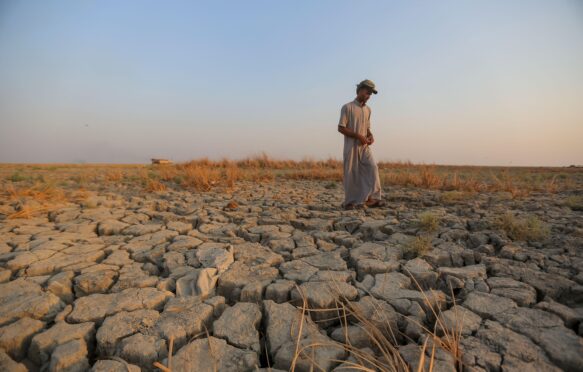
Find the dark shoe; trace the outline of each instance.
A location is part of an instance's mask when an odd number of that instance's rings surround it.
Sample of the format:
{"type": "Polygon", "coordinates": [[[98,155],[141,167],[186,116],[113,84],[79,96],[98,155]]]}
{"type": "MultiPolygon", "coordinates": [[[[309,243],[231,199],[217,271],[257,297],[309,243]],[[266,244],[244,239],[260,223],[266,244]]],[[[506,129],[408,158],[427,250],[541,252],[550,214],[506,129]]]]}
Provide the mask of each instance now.
{"type": "Polygon", "coordinates": [[[352,204],[352,203],[345,206],[344,205],[344,210],[358,210],[363,209],[365,208],[364,204],[352,204]]]}
{"type": "Polygon", "coordinates": [[[386,205],[385,201],[378,199],[374,199],[370,201],[372,202],[366,203],[367,207],[371,208],[375,208],[382,207],[386,206],[386,205]]]}

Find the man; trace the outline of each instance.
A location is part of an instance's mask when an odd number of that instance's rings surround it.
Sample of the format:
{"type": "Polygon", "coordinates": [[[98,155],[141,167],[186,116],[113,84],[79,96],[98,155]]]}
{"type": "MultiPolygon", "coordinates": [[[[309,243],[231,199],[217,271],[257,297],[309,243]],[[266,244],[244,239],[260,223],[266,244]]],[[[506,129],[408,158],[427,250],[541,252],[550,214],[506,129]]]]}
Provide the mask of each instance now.
{"type": "Polygon", "coordinates": [[[357,97],[352,101],[342,106],[338,127],[338,131],[344,135],[343,166],[343,182],[345,193],[345,200],[342,206],[346,209],[351,209],[367,207],[380,207],[385,205],[382,199],[379,172],[370,147],[374,142],[374,138],[370,130],[370,121],[371,109],[366,104],[372,93],[378,94],[374,83],[370,80],[364,80],[357,85],[356,91],[357,97]]]}

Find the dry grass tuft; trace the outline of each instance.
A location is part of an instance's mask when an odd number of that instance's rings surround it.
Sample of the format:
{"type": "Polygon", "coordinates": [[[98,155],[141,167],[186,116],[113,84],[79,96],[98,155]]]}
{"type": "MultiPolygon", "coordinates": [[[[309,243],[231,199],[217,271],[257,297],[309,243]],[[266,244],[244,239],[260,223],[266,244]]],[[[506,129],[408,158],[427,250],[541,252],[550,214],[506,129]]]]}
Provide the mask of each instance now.
{"type": "Polygon", "coordinates": [[[161,180],[166,181],[172,181],[178,175],[177,168],[172,165],[165,164],[161,165],[158,165],[154,167],[153,167],[157,172],[158,175],[161,180]]]}
{"type": "Polygon", "coordinates": [[[583,195],[574,195],[567,197],[564,202],[564,205],[575,211],[583,211],[583,195]]]}
{"type": "Polygon", "coordinates": [[[431,238],[427,236],[423,235],[422,236],[418,236],[412,239],[406,244],[402,248],[403,250],[403,254],[406,259],[411,259],[422,256],[428,252],[432,249],[431,238]]]}
{"type": "MultiPolygon", "coordinates": [[[[354,357],[357,362],[349,362],[342,360],[332,360],[333,362],[344,363],[354,369],[365,371],[408,371],[407,364],[400,355],[394,337],[387,336],[396,330],[391,330],[390,333],[383,332],[385,327],[374,322],[364,315],[361,309],[343,296],[337,285],[328,289],[338,292],[336,297],[340,298],[335,307],[330,309],[309,309],[307,300],[301,289],[295,285],[302,298],[302,301],[295,351],[290,370],[295,371],[300,360],[307,360],[311,363],[310,370],[323,370],[316,362],[314,358],[315,349],[322,347],[332,348],[339,348],[354,357]],[[352,345],[347,337],[345,343],[319,341],[301,345],[303,328],[307,314],[315,311],[337,313],[336,317],[346,329],[350,322],[358,324],[367,334],[371,342],[381,357],[364,352],[352,345]]],[[[386,319],[384,326],[390,328],[390,322],[386,319]]]]}
{"type": "Polygon", "coordinates": [[[113,182],[117,182],[121,181],[124,177],[124,173],[122,171],[118,170],[114,170],[106,173],[105,178],[106,181],[113,182]]]}
{"type": "MultiPolygon", "coordinates": [[[[426,333],[426,338],[423,349],[425,351],[428,339],[431,339],[432,345],[432,353],[429,371],[432,369],[435,349],[436,345],[443,350],[449,353],[453,357],[456,364],[456,369],[460,371],[464,370],[462,359],[462,351],[461,344],[463,325],[463,316],[461,319],[457,311],[455,297],[453,291],[450,285],[450,295],[453,303],[454,313],[454,327],[444,324],[441,310],[442,304],[431,301],[419,283],[409,271],[405,269],[407,273],[423,296],[425,304],[430,310],[435,320],[434,327],[430,330],[422,325],[421,326],[426,333]],[[440,338],[439,334],[443,334],[440,338]]],[[[424,370],[424,363],[419,363],[419,370],[424,370]]]]}
{"type": "MultiPolygon", "coordinates": [[[[368,371],[430,371],[434,369],[436,353],[439,349],[452,355],[457,370],[463,370],[461,341],[463,318],[457,316],[458,312],[454,311],[454,325],[443,324],[442,309],[445,304],[435,301],[433,294],[427,294],[432,290],[424,291],[414,277],[408,273],[422,295],[432,321],[433,326],[429,327],[418,323],[424,332],[424,339],[423,346],[418,347],[420,351],[419,359],[409,366],[399,352],[399,346],[397,339],[398,329],[391,329],[392,322],[384,316],[382,309],[375,307],[373,316],[364,313],[359,304],[350,301],[344,297],[337,285],[335,291],[333,285],[331,288],[339,299],[333,309],[309,309],[306,297],[299,291],[302,297],[301,312],[298,335],[296,339],[296,350],[290,371],[295,371],[299,359],[312,361],[311,370],[320,370],[313,358],[314,349],[318,347],[334,347],[341,348],[352,357],[354,361],[340,360],[333,360],[349,370],[368,371]],[[337,313],[336,317],[345,331],[344,342],[315,342],[302,346],[300,337],[306,315],[314,311],[331,311],[337,313]],[[367,335],[375,354],[368,353],[352,345],[348,336],[348,329],[350,325],[360,327],[367,335]],[[431,353],[428,354],[427,346],[431,344],[431,353]]],[[[452,301],[455,309],[455,298],[450,287],[452,301]]]]}
{"type": "Polygon", "coordinates": [[[145,191],[150,192],[162,192],[167,190],[167,187],[162,183],[159,181],[150,179],[146,181],[145,191]]]}
{"type": "Polygon", "coordinates": [[[439,227],[440,223],[440,217],[430,212],[423,212],[418,215],[418,224],[421,229],[428,232],[432,232],[436,231],[439,227]]]}
{"type": "Polygon", "coordinates": [[[220,179],[220,175],[219,170],[195,165],[194,166],[187,164],[178,168],[182,173],[182,182],[181,186],[187,189],[191,189],[205,191],[209,191],[214,186],[218,184],[220,179]]]}
{"type": "Polygon", "coordinates": [[[535,215],[531,215],[524,217],[518,217],[510,212],[506,212],[495,221],[494,226],[506,232],[507,235],[514,240],[531,241],[542,241],[548,238],[550,234],[550,229],[548,225],[543,222],[535,215]]]}
{"type": "Polygon", "coordinates": [[[234,165],[229,165],[231,166],[226,167],[224,173],[224,177],[226,185],[230,188],[234,187],[236,182],[242,179],[242,173],[240,169],[234,165]]]}
{"type": "Polygon", "coordinates": [[[440,195],[440,201],[445,204],[453,204],[470,199],[471,197],[475,195],[474,193],[456,190],[452,190],[450,191],[443,191],[440,195]]]}
{"type": "Polygon", "coordinates": [[[63,205],[69,201],[82,199],[80,191],[70,192],[68,193],[64,190],[55,186],[54,183],[44,183],[37,182],[33,185],[29,187],[23,186],[16,187],[12,182],[1,185],[0,193],[1,197],[7,200],[13,205],[15,212],[8,215],[9,219],[31,218],[40,214],[48,212],[63,205]]]}

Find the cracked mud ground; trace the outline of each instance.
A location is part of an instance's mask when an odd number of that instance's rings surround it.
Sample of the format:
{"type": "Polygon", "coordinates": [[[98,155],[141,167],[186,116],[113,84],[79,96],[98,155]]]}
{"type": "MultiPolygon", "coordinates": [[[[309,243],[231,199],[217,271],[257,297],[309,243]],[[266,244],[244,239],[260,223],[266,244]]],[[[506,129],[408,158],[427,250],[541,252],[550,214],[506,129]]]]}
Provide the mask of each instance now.
{"type": "MultiPolygon", "coordinates": [[[[154,361],[167,365],[169,339],[173,339],[172,371],[241,371],[268,368],[289,370],[296,350],[298,320],[303,295],[310,309],[330,309],[345,300],[358,307],[371,319],[391,325],[400,356],[416,369],[427,329],[434,329],[436,319],[429,304],[440,310],[439,319],[448,327],[461,326],[460,343],[463,371],[583,371],[583,214],[560,204],[565,195],[534,194],[515,200],[502,193],[484,193],[457,200],[445,200],[439,191],[393,187],[386,193],[387,207],[341,212],[342,188],[315,181],[284,181],[264,185],[244,184],[233,193],[171,191],[141,195],[107,192],[92,195],[92,205],[70,205],[32,219],[0,220],[0,370],[98,371],[157,370],[154,361]],[[517,216],[535,216],[550,228],[548,237],[533,241],[515,239],[495,222],[509,210],[517,216]],[[420,222],[421,214],[430,214],[437,225],[428,231],[420,222]],[[413,248],[422,236],[429,246],[425,249],[413,248]]],[[[334,344],[350,342],[354,347],[375,355],[378,351],[354,318],[345,329],[328,311],[312,311],[302,324],[301,345],[316,341],[326,345],[299,359],[296,370],[308,370],[312,362],[325,370],[349,370],[354,357],[334,344]]],[[[434,362],[437,371],[453,371],[461,369],[449,352],[437,349],[434,362]]]]}

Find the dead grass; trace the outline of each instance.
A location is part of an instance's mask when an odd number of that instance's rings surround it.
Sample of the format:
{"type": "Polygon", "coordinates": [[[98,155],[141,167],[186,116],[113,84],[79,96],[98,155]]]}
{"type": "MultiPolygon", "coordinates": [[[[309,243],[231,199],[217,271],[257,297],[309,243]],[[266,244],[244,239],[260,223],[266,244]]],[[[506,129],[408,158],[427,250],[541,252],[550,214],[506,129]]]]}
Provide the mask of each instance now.
{"type": "Polygon", "coordinates": [[[31,218],[40,214],[49,212],[64,205],[68,202],[75,202],[83,200],[86,198],[84,190],[76,190],[66,191],[54,185],[54,183],[36,183],[31,186],[16,186],[13,182],[1,184],[0,193],[1,198],[6,200],[14,208],[15,212],[8,215],[7,219],[31,218]]]}
{"type": "Polygon", "coordinates": [[[224,175],[225,182],[228,187],[230,188],[234,188],[237,181],[241,180],[242,178],[242,174],[241,170],[237,167],[233,165],[229,165],[229,166],[225,168],[224,175]]]}
{"type": "Polygon", "coordinates": [[[567,197],[564,202],[564,205],[575,211],[583,211],[583,195],[574,195],[567,197]]]}
{"type": "Polygon", "coordinates": [[[105,180],[111,182],[117,182],[121,181],[124,177],[124,173],[122,171],[118,170],[113,170],[108,172],[107,172],[105,176],[105,180]]]}
{"type": "Polygon", "coordinates": [[[319,347],[336,347],[342,349],[356,361],[338,360],[333,360],[352,370],[365,371],[388,371],[395,372],[415,370],[419,372],[424,371],[434,371],[436,352],[438,348],[452,355],[457,370],[463,370],[461,340],[462,336],[463,318],[458,315],[454,294],[450,287],[454,311],[454,325],[447,325],[443,323],[442,308],[444,304],[431,300],[435,296],[426,294],[432,290],[424,291],[414,277],[408,272],[413,282],[421,293],[430,317],[433,321],[433,326],[429,327],[412,319],[407,319],[418,324],[423,331],[425,339],[420,351],[416,369],[412,369],[403,358],[399,352],[397,339],[398,329],[392,329],[392,321],[386,318],[383,311],[375,305],[374,311],[375,315],[365,314],[359,304],[350,301],[343,296],[337,285],[330,287],[339,299],[333,309],[309,309],[306,297],[296,284],[296,288],[302,297],[302,301],[294,356],[290,370],[294,372],[300,359],[311,361],[310,370],[323,370],[316,363],[313,357],[315,349],[319,347]],[[315,342],[302,346],[301,339],[306,316],[313,311],[319,312],[324,311],[335,311],[337,318],[344,330],[344,342],[315,342]],[[367,335],[375,354],[368,353],[352,345],[348,336],[348,328],[352,324],[362,329],[367,335]],[[427,356],[427,345],[431,343],[431,353],[427,356]]]}
{"type": "Polygon", "coordinates": [[[475,196],[475,193],[471,192],[462,191],[454,190],[444,191],[440,193],[440,199],[441,203],[446,204],[453,204],[468,200],[475,196]]]}
{"type": "Polygon", "coordinates": [[[173,354],[174,336],[170,336],[169,341],[169,345],[167,361],[168,366],[165,366],[161,363],[157,361],[153,363],[153,366],[163,371],[164,372],[171,372],[172,370],[172,358],[173,354]]]}
{"type": "Polygon", "coordinates": [[[145,190],[149,192],[162,192],[167,190],[167,188],[164,184],[157,180],[148,179],[146,182],[145,190]]]}
{"type": "Polygon", "coordinates": [[[425,235],[421,235],[416,237],[412,239],[406,244],[402,248],[404,257],[407,259],[411,259],[422,256],[428,252],[432,249],[431,238],[425,235]]]}
{"type": "MultiPolygon", "coordinates": [[[[235,188],[238,182],[268,183],[277,179],[310,180],[337,182],[343,181],[343,166],[340,160],[332,158],[323,160],[305,159],[298,161],[273,158],[264,153],[238,160],[223,159],[215,160],[203,158],[175,164],[151,165],[95,164],[0,164],[0,179],[17,184],[25,184],[30,186],[36,182],[42,183],[57,180],[69,186],[91,188],[103,187],[103,181],[110,187],[124,186],[131,187],[137,183],[146,188],[150,179],[161,182],[168,188],[173,188],[197,191],[207,191],[216,187],[235,188]]],[[[583,170],[578,168],[504,167],[450,166],[418,164],[406,162],[379,162],[378,165],[383,186],[415,187],[442,191],[444,202],[454,203],[463,199],[462,193],[473,194],[480,192],[507,192],[514,198],[524,197],[533,192],[555,193],[570,190],[577,190],[583,182],[583,170]]]]}
{"type": "MultiPolygon", "coordinates": [[[[462,352],[461,343],[463,327],[463,316],[461,319],[457,310],[455,296],[450,284],[450,296],[454,310],[454,322],[453,326],[449,326],[443,323],[441,304],[436,304],[429,299],[426,292],[412,274],[406,268],[405,270],[417,288],[422,294],[426,306],[430,309],[435,321],[432,331],[422,325],[422,327],[428,336],[432,339],[433,347],[437,344],[441,348],[450,354],[454,359],[456,365],[456,369],[460,371],[464,370],[462,360],[462,352]],[[438,336],[443,333],[443,336],[438,336]]],[[[420,368],[424,365],[421,363],[420,368]]],[[[432,358],[434,354],[432,351],[432,358]]]]}
{"type": "Polygon", "coordinates": [[[495,221],[494,226],[506,232],[507,235],[514,240],[531,241],[542,241],[548,238],[550,234],[550,227],[534,215],[530,215],[523,217],[518,217],[510,212],[506,212],[495,221]]]}
{"type": "Polygon", "coordinates": [[[284,178],[296,180],[308,180],[331,181],[342,181],[342,171],[338,169],[327,169],[315,168],[317,169],[294,170],[288,173],[283,174],[284,178]]]}
{"type": "MultiPolygon", "coordinates": [[[[386,372],[434,371],[436,354],[439,349],[452,355],[457,370],[464,370],[462,359],[462,349],[460,345],[463,323],[463,319],[454,309],[454,323],[451,327],[442,322],[442,310],[443,304],[432,301],[416,280],[408,271],[408,274],[423,296],[423,300],[433,321],[433,327],[418,323],[423,331],[423,345],[419,347],[419,358],[416,362],[417,368],[412,369],[403,358],[399,352],[399,346],[396,336],[400,330],[391,328],[392,321],[386,318],[383,310],[375,305],[373,316],[365,314],[360,306],[344,297],[337,284],[330,282],[328,289],[334,292],[339,300],[332,309],[310,309],[306,297],[299,286],[294,287],[299,291],[301,298],[298,317],[292,327],[290,336],[295,340],[295,349],[290,368],[292,372],[298,369],[306,369],[305,362],[309,363],[308,368],[312,371],[325,371],[315,360],[315,353],[318,348],[341,348],[347,355],[352,357],[354,361],[330,359],[352,370],[371,372],[375,371],[386,372]],[[321,311],[333,312],[343,328],[345,336],[345,342],[328,341],[303,342],[305,334],[306,320],[310,313],[321,311]],[[375,352],[374,355],[352,345],[348,336],[348,328],[351,324],[361,328],[366,334],[375,352]],[[431,354],[427,351],[429,344],[431,348],[431,354]]],[[[172,336],[169,340],[169,348],[166,366],[159,362],[154,362],[153,366],[165,372],[172,372],[172,361],[174,340],[172,336]]],[[[453,308],[457,309],[453,291],[450,287],[453,308]]],[[[214,359],[212,345],[209,340],[209,357],[214,359]]],[[[206,335],[210,341],[210,333],[205,328],[205,332],[195,337],[206,335]]]]}
{"type": "Polygon", "coordinates": [[[214,186],[218,184],[220,179],[220,172],[216,169],[190,164],[186,164],[182,165],[177,165],[182,177],[180,186],[186,189],[191,189],[205,191],[209,191],[214,186]]]}
{"type": "MultiPolygon", "coordinates": [[[[322,367],[317,364],[314,358],[315,349],[323,347],[330,348],[339,348],[355,358],[357,363],[347,362],[353,369],[364,371],[409,371],[406,363],[400,355],[394,338],[387,337],[380,326],[365,316],[360,308],[352,303],[342,295],[340,290],[336,287],[337,294],[341,299],[334,308],[326,309],[309,309],[307,299],[300,287],[295,285],[302,298],[302,304],[300,310],[300,318],[298,322],[294,356],[292,360],[290,371],[295,371],[300,360],[307,360],[310,364],[310,370],[325,371],[322,367]],[[346,330],[350,322],[358,324],[367,334],[372,344],[380,356],[372,355],[353,346],[346,336],[346,343],[320,341],[302,345],[302,338],[305,319],[308,314],[315,311],[322,311],[336,313],[338,319],[346,330]]],[[[345,360],[331,360],[341,364],[345,360]]],[[[387,319],[385,323],[390,328],[390,323],[387,319]]],[[[333,287],[328,290],[335,291],[333,287]]]]}
{"type": "Polygon", "coordinates": [[[175,166],[167,164],[160,164],[162,165],[157,165],[153,168],[157,173],[160,179],[164,181],[172,181],[178,174],[177,168],[175,166]]]}
{"type": "Polygon", "coordinates": [[[421,229],[428,232],[432,232],[436,231],[439,227],[440,223],[440,217],[430,212],[423,212],[418,215],[418,224],[421,229]]]}

